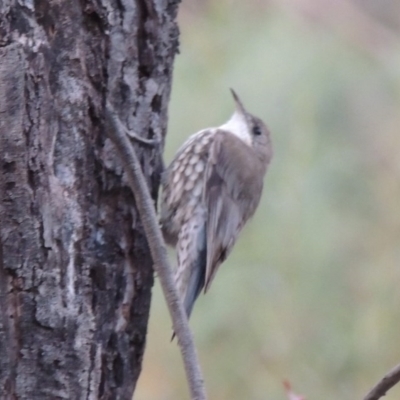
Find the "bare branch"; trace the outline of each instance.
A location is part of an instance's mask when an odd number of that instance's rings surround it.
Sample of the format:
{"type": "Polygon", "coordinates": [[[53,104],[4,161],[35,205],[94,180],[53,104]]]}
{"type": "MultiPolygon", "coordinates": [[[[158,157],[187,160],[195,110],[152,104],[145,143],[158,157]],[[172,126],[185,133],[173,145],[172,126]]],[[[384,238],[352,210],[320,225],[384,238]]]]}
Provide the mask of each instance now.
{"type": "Polygon", "coordinates": [[[146,139],[141,137],[134,132],[128,129],[119,121],[120,126],[123,131],[131,138],[136,141],[140,143],[152,146],[156,145],[161,143],[162,142],[158,139],[146,139]]]}
{"type": "Polygon", "coordinates": [[[364,398],[364,400],[377,400],[384,396],[387,392],[400,381],[400,364],[399,364],[387,373],[370,391],[364,398]]]}
{"type": "Polygon", "coordinates": [[[206,394],[202,374],[192,334],[189,327],[187,318],[176,288],[171,266],[168,261],[166,247],[158,223],[153,203],[134,149],[121,125],[122,125],[111,104],[107,100],[106,116],[111,128],[108,132],[122,159],[131,189],[134,195],[154,263],[154,267],[159,277],[166,302],[168,306],[173,324],[173,328],[178,340],[184,364],[192,400],[206,400],[206,394]]]}

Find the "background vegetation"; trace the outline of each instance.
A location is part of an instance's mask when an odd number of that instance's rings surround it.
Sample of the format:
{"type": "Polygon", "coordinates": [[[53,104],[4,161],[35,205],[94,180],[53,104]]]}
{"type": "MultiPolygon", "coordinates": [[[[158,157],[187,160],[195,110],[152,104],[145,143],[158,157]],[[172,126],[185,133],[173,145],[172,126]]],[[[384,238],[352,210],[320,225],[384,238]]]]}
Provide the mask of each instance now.
{"type": "MultiPolygon", "coordinates": [[[[385,372],[400,361],[400,3],[396,0],[310,0],[260,1],[222,0],[214,1],[184,0],[180,10],[181,54],[176,61],[165,159],[167,163],[188,135],[204,127],[220,125],[231,115],[234,106],[227,88],[235,87],[248,109],[266,121],[272,131],[275,155],[266,179],[263,200],[255,217],[245,230],[232,255],[222,267],[209,293],[197,302],[191,321],[205,374],[210,400],[246,400],[285,399],[281,381],[289,379],[297,391],[311,400],[358,400],[385,372]]],[[[170,344],[170,320],[157,283],[154,292],[148,341],[143,370],[135,396],[137,400],[175,400],[189,397],[176,343],[170,344]]],[[[387,400],[399,400],[399,387],[386,396],[387,400]]]]}

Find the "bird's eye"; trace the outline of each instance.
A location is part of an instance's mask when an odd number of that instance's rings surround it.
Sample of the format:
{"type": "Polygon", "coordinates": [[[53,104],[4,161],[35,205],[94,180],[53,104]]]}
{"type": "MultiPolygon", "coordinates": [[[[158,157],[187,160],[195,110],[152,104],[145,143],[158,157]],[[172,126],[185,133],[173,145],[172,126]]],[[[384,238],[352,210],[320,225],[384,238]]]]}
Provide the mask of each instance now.
{"type": "Polygon", "coordinates": [[[252,129],[252,131],[253,135],[257,136],[261,135],[262,131],[261,133],[261,129],[260,126],[256,125],[254,125],[252,129]]]}

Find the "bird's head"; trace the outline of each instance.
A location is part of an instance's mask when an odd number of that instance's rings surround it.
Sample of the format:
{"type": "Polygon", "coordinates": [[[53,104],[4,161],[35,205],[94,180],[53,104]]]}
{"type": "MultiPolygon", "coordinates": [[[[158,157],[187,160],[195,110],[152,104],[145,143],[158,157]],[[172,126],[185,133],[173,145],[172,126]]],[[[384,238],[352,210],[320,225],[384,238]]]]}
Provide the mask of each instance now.
{"type": "Polygon", "coordinates": [[[236,109],[230,120],[219,128],[231,132],[249,146],[250,146],[261,156],[269,158],[272,156],[272,149],[269,130],[263,121],[259,118],[249,113],[246,109],[238,96],[232,88],[231,91],[236,105],[236,109]]]}

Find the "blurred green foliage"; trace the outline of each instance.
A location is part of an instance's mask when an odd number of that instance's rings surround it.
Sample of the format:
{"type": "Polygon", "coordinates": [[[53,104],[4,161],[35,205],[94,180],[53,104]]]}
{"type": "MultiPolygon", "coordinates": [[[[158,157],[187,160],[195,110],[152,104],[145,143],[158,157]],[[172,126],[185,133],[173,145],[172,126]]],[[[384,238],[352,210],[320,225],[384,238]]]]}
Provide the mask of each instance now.
{"type": "MultiPolygon", "coordinates": [[[[197,301],[191,321],[203,368],[210,400],[246,400],[285,399],[281,381],[290,379],[296,391],[310,400],[359,400],[379,378],[400,360],[400,56],[400,10],[396,0],[384,2],[393,9],[385,15],[372,8],[358,9],[374,24],[391,32],[398,40],[369,47],[370,37],[362,43],[352,40],[367,32],[354,21],[346,26],[329,25],[332,10],[327,17],[319,8],[310,19],[287,0],[285,9],[277,2],[226,0],[204,2],[196,0],[181,4],[181,53],[176,60],[165,158],[168,163],[180,144],[192,133],[202,128],[223,124],[234,110],[228,87],[235,88],[250,111],[264,119],[271,129],[275,155],[266,178],[263,199],[255,216],[245,229],[232,254],[221,268],[209,293],[197,301]]],[[[134,397],[138,400],[172,400],[189,398],[177,344],[170,342],[170,319],[157,282],[155,286],[143,372],[134,397]]],[[[387,400],[399,400],[400,387],[388,393],[387,400]]]]}

